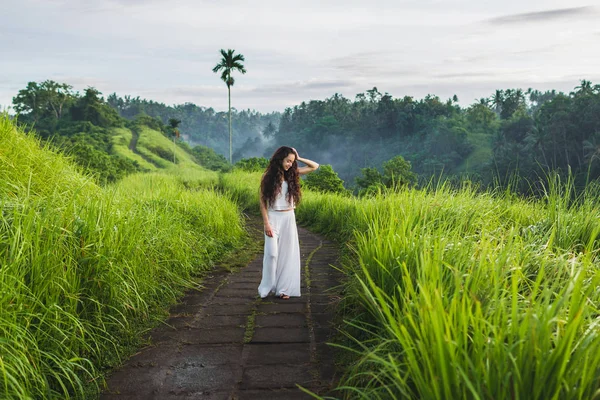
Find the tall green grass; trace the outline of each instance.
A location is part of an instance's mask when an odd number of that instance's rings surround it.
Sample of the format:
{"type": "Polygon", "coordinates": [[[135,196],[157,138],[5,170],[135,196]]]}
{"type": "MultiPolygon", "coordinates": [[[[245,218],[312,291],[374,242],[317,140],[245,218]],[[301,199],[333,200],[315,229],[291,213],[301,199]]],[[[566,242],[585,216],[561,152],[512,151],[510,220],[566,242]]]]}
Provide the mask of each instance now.
{"type": "Polygon", "coordinates": [[[102,189],[85,177],[65,158],[40,147],[40,143],[14,127],[6,116],[0,116],[0,399],[43,399],[92,398],[102,385],[104,368],[118,364],[120,355],[128,353],[128,346],[137,344],[140,332],[165,313],[163,308],[176,301],[185,289],[199,286],[198,274],[210,267],[223,254],[238,245],[243,233],[240,216],[235,204],[204,186],[217,183],[217,175],[189,168],[171,174],[161,173],[132,175],[115,185],[102,189]]]}
{"type": "MultiPolygon", "coordinates": [[[[600,214],[597,190],[592,186],[583,194],[575,195],[570,182],[561,182],[553,178],[541,199],[521,199],[508,191],[481,193],[466,183],[459,190],[443,184],[420,190],[414,189],[361,199],[306,192],[297,213],[300,221],[349,245],[355,257],[344,266],[349,278],[345,284],[344,312],[347,341],[342,345],[354,355],[338,390],[339,397],[370,399],[412,398],[419,399],[600,399],[599,274],[598,261],[600,214]]],[[[232,197],[254,207],[258,207],[257,176],[232,176],[220,181],[233,192],[232,197]]]]}

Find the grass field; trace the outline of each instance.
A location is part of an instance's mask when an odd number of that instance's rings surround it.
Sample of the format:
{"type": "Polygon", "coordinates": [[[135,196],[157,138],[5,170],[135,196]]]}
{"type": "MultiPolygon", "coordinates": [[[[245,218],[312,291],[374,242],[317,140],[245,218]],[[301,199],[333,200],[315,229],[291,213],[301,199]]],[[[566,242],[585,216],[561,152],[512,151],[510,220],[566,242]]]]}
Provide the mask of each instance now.
{"type": "Polygon", "coordinates": [[[212,267],[215,261],[239,245],[244,234],[237,206],[210,188],[218,181],[217,175],[181,159],[181,164],[165,171],[129,176],[115,185],[102,188],[85,176],[66,158],[43,148],[37,140],[17,129],[5,115],[0,117],[0,288],[0,399],[42,399],[93,398],[103,383],[103,370],[116,364],[139,345],[140,334],[165,316],[165,307],[174,303],[184,290],[199,287],[201,273],[212,267]]]}
{"type": "MultiPolygon", "coordinates": [[[[589,399],[600,398],[599,271],[600,192],[595,184],[576,195],[572,183],[551,178],[543,196],[528,200],[506,190],[481,192],[466,182],[459,188],[443,183],[361,198],[305,192],[296,214],[301,223],[338,241],[345,248],[343,300],[337,309],[345,322],[337,345],[343,348],[345,373],[336,394],[347,399],[589,399]]],[[[131,175],[112,186],[100,187],[63,156],[52,152],[18,129],[3,114],[0,123],[0,398],[17,399],[93,398],[102,384],[102,371],[120,362],[138,343],[139,333],[155,324],[184,290],[200,286],[199,275],[227,252],[239,246],[243,236],[239,208],[257,213],[260,173],[233,172],[219,176],[196,165],[183,149],[176,149],[176,164],[169,160],[174,144],[157,131],[141,130],[138,147],[151,172],[131,175]]],[[[122,130],[115,135],[115,146],[126,147],[132,131],[122,130]]]]}
{"type": "MultiPolygon", "coordinates": [[[[482,193],[467,184],[456,190],[444,185],[422,189],[410,189],[362,199],[306,192],[297,212],[300,222],[337,240],[347,247],[345,295],[339,309],[344,318],[344,338],[337,344],[347,349],[346,372],[337,393],[341,398],[380,399],[401,398],[432,399],[591,399],[600,397],[599,282],[598,258],[600,223],[600,207],[597,188],[589,187],[586,193],[575,197],[571,183],[552,179],[545,196],[538,199],[522,199],[508,191],[482,193]]],[[[231,198],[252,209],[257,209],[259,175],[238,173],[222,177],[221,185],[231,192],[231,198]]]]}

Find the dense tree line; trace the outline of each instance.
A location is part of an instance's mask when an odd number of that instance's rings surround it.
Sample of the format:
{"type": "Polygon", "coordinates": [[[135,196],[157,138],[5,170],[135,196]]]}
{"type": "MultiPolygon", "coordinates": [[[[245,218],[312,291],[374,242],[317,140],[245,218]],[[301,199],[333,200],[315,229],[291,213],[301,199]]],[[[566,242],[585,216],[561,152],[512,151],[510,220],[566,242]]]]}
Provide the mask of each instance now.
{"type": "MultiPolygon", "coordinates": [[[[370,187],[395,186],[384,166],[400,166],[407,183],[413,184],[415,174],[421,182],[440,175],[457,180],[465,176],[483,183],[506,182],[518,173],[522,189],[527,191],[532,183],[552,170],[563,174],[572,173],[579,185],[600,177],[600,86],[583,79],[571,93],[516,89],[498,90],[466,107],[461,107],[456,96],[445,101],[431,94],[419,100],[409,96],[396,98],[375,88],[359,94],[352,101],[337,93],[324,100],[312,100],[287,109],[282,113],[263,114],[249,110],[232,110],[234,161],[255,157],[269,157],[277,146],[284,144],[293,146],[323,163],[330,164],[349,187],[355,187],[357,192],[370,187]]],[[[87,88],[82,96],[74,92],[69,85],[46,81],[41,83],[30,82],[13,100],[20,121],[35,127],[42,137],[64,136],[54,142],[79,150],[82,163],[86,157],[99,158],[87,165],[109,165],[99,154],[92,153],[89,146],[113,158],[114,163],[104,177],[108,182],[118,178],[120,170],[126,173],[137,168],[131,161],[116,160],[110,151],[110,142],[99,137],[111,127],[141,122],[169,135],[170,129],[164,125],[176,120],[183,139],[193,146],[195,156],[218,170],[228,170],[230,166],[222,155],[228,154],[228,122],[227,113],[189,103],[171,106],[137,97],[110,95],[105,101],[95,88],[87,88]]]]}
{"type": "Polygon", "coordinates": [[[446,101],[431,95],[419,100],[409,96],[395,98],[374,88],[356,96],[354,101],[337,94],[322,101],[314,100],[286,109],[281,118],[278,131],[271,133],[275,143],[285,143],[298,148],[315,158],[332,164],[346,182],[364,184],[365,179],[373,179],[380,171],[363,169],[378,167],[398,156],[403,157],[423,181],[440,174],[451,178],[465,176],[487,183],[507,180],[516,173],[522,178],[522,189],[529,188],[527,181],[536,181],[552,169],[566,175],[569,169],[580,183],[600,177],[600,86],[584,80],[570,94],[547,91],[512,89],[498,90],[488,98],[484,98],[465,108],[460,107],[456,96],[446,101]]]}

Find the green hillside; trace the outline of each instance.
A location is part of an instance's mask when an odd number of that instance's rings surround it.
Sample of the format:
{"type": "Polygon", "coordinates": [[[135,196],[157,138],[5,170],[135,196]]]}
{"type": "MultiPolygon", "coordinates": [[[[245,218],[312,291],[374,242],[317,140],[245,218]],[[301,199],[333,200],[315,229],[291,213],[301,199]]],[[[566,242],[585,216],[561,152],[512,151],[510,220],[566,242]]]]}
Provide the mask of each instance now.
{"type": "Polygon", "coordinates": [[[178,167],[203,169],[197,162],[193,155],[189,153],[186,149],[174,143],[159,131],[152,129],[146,126],[140,125],[132,129],[123,127],[115,128],[111,129],[113,149],[114,153],[131,160],[137,162],[142,170],[153,171],[164,169],[169,170],[176,166],[178,167]]]}

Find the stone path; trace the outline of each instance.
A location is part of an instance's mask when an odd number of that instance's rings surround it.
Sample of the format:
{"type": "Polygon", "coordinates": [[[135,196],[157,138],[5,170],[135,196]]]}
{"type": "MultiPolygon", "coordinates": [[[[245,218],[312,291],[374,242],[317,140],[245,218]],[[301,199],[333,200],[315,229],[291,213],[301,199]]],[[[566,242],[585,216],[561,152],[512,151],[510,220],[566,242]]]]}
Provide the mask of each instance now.
{"type": "MultiPolygon", "coordinates": [[[[234,273],[216,272],[212,279],[206,279],[204,291],[189,293],[178,306],[173,307],[166,325],[150,332],[152,346],[142,349],[108,379],[108,390],[99,397],[104,400],[148,399],[234,399],[289,400],[314,398],[299,389],[298,384],[320,395],[326,394],[334,385],[337,377],[334,367],[333,348],[325,344],[335,331],[331,325],[338,296],[335,288],[341,276],[332,266],[337,264],[339,255],[334,244],[299,227],[303,271],[302,284],[302,297],[285,300],[269,297],[261,300],[257,295],[262,266],[262,251],[249,265],[234,273]]],[[[253,218],[249,221],[255,227],[260,224],[260,220],[253,218]]]]}

